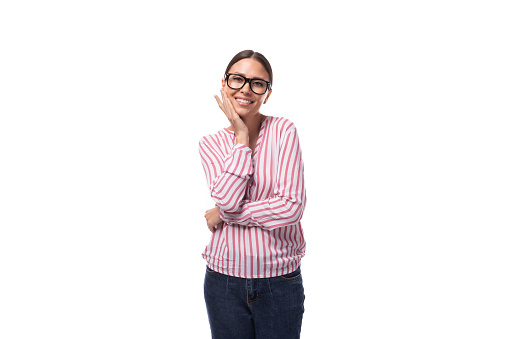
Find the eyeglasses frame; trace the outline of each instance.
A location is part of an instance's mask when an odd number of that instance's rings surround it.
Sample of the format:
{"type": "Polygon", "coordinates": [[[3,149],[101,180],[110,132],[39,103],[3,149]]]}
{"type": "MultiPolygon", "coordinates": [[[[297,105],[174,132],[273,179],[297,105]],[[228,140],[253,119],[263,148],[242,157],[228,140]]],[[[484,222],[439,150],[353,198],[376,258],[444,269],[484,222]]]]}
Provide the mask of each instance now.
{"type": "Polygon", "coordinates": [[[225,73],[225,80],[227,85],[232,89],[237,90],[242,88],[245,86],[246,82],[249,83],[249,86],[252,92],[259,95],[262,95],[266,93],[271,90],[271,82],[263,80],[264,79],[254,78],[248,78],[242,75],[234,73],[225,73]],[[239,88],[233,88],[228,84],[228,80],[230,76],[230,75],[234,75],[239,76],[245,79],[243,85],[239,88]],[[267,83],[267,87],[264,93],[259,94],[255,92],[252,88],[251,83],[254,80],[262,81],[267,83]]]}

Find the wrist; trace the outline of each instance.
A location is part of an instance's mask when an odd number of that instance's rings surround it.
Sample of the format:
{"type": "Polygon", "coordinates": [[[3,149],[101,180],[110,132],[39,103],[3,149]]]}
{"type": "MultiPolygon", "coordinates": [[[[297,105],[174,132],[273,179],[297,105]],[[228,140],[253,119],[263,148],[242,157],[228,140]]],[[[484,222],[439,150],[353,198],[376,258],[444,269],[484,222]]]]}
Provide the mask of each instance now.
{"type": "Polygon", "coordinates": [[[249,147],[249,136],[245,135],[237,135],[236,138],[236,142],[240,144],[242,144],[248,147],[249,147]]]}

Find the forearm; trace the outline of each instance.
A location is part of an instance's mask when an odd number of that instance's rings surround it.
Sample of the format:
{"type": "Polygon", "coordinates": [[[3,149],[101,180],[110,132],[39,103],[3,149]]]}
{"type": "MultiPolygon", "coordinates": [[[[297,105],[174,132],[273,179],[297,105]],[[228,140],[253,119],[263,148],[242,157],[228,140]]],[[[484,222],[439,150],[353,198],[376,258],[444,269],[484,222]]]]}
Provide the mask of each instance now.
{"type": "Polygon", "coordinates": [[[253,172],[253,166],[251,160],[251,149],[241,144],[235,144],[230,153],[224,160],[222,164],[212,152],[207,152],[207,146],[203,144],[201,149],[202,157],[202,161],[209,185],[211,197],[220,208],[226,211],[234,211],[238,209],[245,194],[247,183],[253,172]]]}
{"type": "Polygon", "coordinates": [[[254,227],[260,227],[266,229],[272,229],[286,226],[298,223],[302,217],[304,211],[306,200],[305,191],[301,196],[293,198],[277,196],[272,198],[254,202],[248,201],[243,201],[238,211],[230,212],[220,209],[220,216],[223,221],[240,225],[254,227]]]}

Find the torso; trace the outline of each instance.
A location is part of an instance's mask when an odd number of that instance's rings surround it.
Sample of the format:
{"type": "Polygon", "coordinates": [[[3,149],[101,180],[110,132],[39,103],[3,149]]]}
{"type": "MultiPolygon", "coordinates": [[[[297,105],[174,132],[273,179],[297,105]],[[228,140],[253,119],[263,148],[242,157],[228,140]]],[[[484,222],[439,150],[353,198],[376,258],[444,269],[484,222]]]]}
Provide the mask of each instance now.
{"type": "MultiPolygon", "coordinates": [[[[210,241],[202,255],[213,270],[236,277],[251,278],[272,277],[291,272],[299,265],[300,259],[305,253],[305,242],[300,222],[282,227],[277,226],[278,220],[264,222],[266,228],[239,225],[234,223],[227,223],[213,234],[210,241]]],[[[293,158],[281,156],[298,146],[298,142],[283,144],[283,138],[294,129],[293,123],[284,118],[272,117],[267,117],[260,127],[259,136],[250,141],[249,145],[253,152],[252,156],[253,172],[247,183],[244,199],[253,205],[253,211],[259,219],[269,209],[268,204],[275,199],[279,188],[278,179],[282,176],[295,179],[282,180],[290,185],[288,189],[280,192],[293,195],[304,194],[296,188],[303,186],[303,177],[300,177],[302,169],[298,162],[283,160],[293,158]]],[[[202,160],[209,185],[221,174],[224,164],[221,160],[227,158],[235,144],[235,135],[231,128],[226,128],[216,133],[204,137],[204,143],[208,146],[201,149],[206,155],[202,160]]]]}

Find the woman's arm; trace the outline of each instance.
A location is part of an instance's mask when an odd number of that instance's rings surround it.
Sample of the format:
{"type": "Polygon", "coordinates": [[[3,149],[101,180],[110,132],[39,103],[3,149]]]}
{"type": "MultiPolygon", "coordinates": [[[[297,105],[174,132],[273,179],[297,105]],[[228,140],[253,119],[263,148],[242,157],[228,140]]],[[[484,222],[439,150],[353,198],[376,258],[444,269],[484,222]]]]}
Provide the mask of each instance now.
{"type": "Polygon", "coordinates": [[[212,136],[201,138],[199,145],[201,160],[209,187],[211,196],[217,206],[226,211],[234,211],[238,209],[245,194],[247,183],[253,172],[253,167],[251,159],[252,150],[247,146],[240,144],[236,144],[231,148],[230,152],[224,159],[220,146],[223,141],[212,136]]]}
{"type": "Polygon", "coordinates": [[[238,210],[234,211],[222,209],[220,205],[220,218],[226,222],[247,226],[256,226],[268,229],[287,226],[298,223],[302,217],[306,201],[306,194],[304,184],[304,169],[298,137],[296,129],[293,126],[283,137],[281,144],[278,168],[277,180],[273,197],[259,201],[242,201],[238,210]]]}
{"type": "Polygon", "coordinates": [[[211,195],[217,206],[227,211],[234,211],[238,209],[241,201],[245,194],[247,183],[253,172],[253,166],[251,160],[252,151],[249,147],[249,132],[244,122],[236,112],[230,100],[222,89],[221,93],[223,101],[216,95],[214,96],[220,108],[228,119],[235,135],[236,143],[231,149],[228,155],[223,160],[224,154],[224,140],[220,140],[211,136],[202,138],[200,142],[200,153],[211,195]]]}

